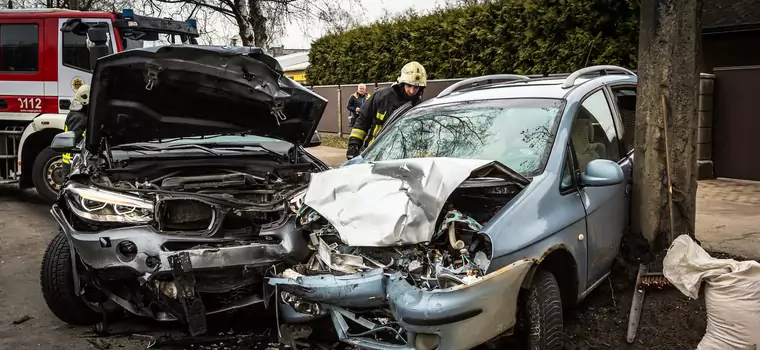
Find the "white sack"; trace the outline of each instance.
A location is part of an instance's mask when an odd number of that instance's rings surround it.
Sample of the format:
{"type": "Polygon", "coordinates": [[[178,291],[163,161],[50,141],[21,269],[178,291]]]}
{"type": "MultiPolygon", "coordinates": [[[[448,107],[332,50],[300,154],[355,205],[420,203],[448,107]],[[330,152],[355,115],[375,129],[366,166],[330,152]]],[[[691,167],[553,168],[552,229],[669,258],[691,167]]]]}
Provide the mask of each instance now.
{"type": "Polygon", "coordinates": [[[705,282],[704,293],[707,311],[707,326],[706,333],[696,350],[711,350],[756,349],[760,342],[760,263],[753,261],[738,261],[731,259],[717,259],[712,257],[687,235],[682,235],[675,239],[664,260],[663,274],[676,288],[689,297],[697,299],[702,282],[705,282]]]}

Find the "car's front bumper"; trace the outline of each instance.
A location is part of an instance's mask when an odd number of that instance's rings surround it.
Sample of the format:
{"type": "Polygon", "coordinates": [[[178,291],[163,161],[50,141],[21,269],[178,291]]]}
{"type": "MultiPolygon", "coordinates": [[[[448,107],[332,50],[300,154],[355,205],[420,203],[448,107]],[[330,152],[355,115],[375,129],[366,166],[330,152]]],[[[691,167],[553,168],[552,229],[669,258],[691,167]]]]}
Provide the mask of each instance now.
{"type": "MultiPolygon", "coordinates": [[[[178,261],[183,262],[180,273],[184,274],[238,267],[252,270],[256,268],[266,268],[280,262],[298,262],[308,255],[307,243],[301,232],[297,231],[292,217],[278,227],[260,233],[259,237],[271,237],[273,243],[237,243],[233,240],[221,238],[206,238],[163,235],[150,226],[138,226],[106,230],[98,232],[87,232],[77,231],[68,220],[59,206],[54,204],[51,212],[66,237],[73,252],[72,257],[73,276],[75,293],[79,295],[81,290],[77,259],[81,260],[89,269],[105,273],[113,272],[136,277],[141,285],[148,285],[159,276],[168,276],[178,277],[178,261]],[[119,252],[119,244],[126,241],[132,242],[137,250],[133,258],[129,259],[119,252]],[[179,243],[192,249],[171,250],[167,247],[179,243]]],[[[106,290],[101,285],[101,290],[112,300],[132,313],[160,320],[172,321],[177,318],[164,312],[158,313],[139,307],[117,295],[106,290]]],[[[205,310],[206,314],[218,313],[263,302],[262,295],[246,295],[238,300],[220,307],[205,310]]]]}
{"type": "Polygon", "coordinates": [[[283,261],[299,261],[308,255],[307,243],[303,235],[295,232],[295,219],[291,218],[282,225],[269,231],[260,233],[259,237],[272,237],[279,242],[270,244],[258,243],[224,246],[225,243],[233,243],[235,239],[171,236],[158,233],[153,227],[147,225],[113,229],[97,232],[83,232],[75,230],[65,217],[61,209],[56,204],[50,211],[67,237],[72,247],[83,262],[95,270],[118,267],[130,269],[140,275],[172,271],[168,258],[183,252],[189,255],[193,269],[197,270],[239,266],[254,267],[268,266],[283,261]],[[133,242],[137,249],[137,255],[132,259],[127,259],[117,251],[117,247],[124,241],[133,242]],[[219,247],[212,247],[176,250],[166,248],[173,243],[194,244],[198,246],[219,245],[219,247]]]}
{"type": "MultiPolygon", "coordinates": [[[[468,349],[484,343],[513,328],[516,322],[517,299],[523,280],[534,262],[526,258],[489,274],[478,282],[440,290],[425,291],[408,284],[398,272],[386,276],[380,269],[347,276],[305,276],[294,279],[272,278],[268,283],[281,290],[306,300],[319,303],[331,316],[340,340],[346,343],[368,349],[414,349],[425,348],[424,344],[431,339],[439,344],[437,350],[458,349],[468,349]],[[347,320],[357,321],[354,314],[344,308],[357,307],[373,307],[387,303],[396,320],[407,332],[406,345],[392,344],[365,337],[349,336],[347,320]]],[[[304,320],[289,308],[286,314],[292,320],[304,320]]],[[[365,322],[365,328],[374,327],[365,322]]]]}

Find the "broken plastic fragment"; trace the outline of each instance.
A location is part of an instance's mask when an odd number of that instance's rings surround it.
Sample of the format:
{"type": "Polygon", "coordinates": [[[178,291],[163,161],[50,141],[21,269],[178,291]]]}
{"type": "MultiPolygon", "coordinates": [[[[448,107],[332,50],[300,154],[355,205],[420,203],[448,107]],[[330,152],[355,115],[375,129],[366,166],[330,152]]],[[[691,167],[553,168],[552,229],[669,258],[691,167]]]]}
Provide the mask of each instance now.
{"type": "Polygon", "coordinates": [[[286,270],[282,272],[281,277],[291,279],[296,279],[303,276],[303,275],[299,273],[292,269],[286,269],[286,270]]]}

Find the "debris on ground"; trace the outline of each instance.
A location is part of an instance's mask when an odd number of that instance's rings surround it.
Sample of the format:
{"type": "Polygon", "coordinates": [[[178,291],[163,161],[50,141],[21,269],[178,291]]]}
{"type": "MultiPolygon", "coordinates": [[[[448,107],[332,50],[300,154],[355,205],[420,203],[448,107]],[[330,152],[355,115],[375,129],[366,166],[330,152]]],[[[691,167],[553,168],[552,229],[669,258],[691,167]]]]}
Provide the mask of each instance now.
{"type": "Polygon", "coordinates": [[[111,348],[111,345],[105,341],[101,339],[95,338],[88,338],[87,341],[89,343],[96,349],[99,350],[106,350],[111,348]]]}
{"type": "Polygon", "coordinates": [[[14,325],[18,325],[26,322],[32,319],[31,318],[29,315],[25,315],[14,321],[13,322],[14,325]]]}

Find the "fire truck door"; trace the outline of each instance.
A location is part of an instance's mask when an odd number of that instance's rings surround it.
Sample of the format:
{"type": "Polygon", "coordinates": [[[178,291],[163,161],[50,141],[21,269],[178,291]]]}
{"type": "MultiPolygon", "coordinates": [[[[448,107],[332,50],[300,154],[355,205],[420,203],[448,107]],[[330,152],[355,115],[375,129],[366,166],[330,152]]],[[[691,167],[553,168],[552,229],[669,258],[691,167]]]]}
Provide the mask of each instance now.
{"type": "MultiPolygon", "coordinates": [[[[68,113],[68,109],[75,92],[78,87],[84,84],[90,84],[91,79],[90,58],[86,37],[74,34],[70,32],[66,33],[59,31],[58,54],[58,75],[59,88],[58,86],[59,110],[60,113],[68,113]]],[[[116,45],[111,19],[107,18],[83,18],[81,22],[92,23],[104,23],[108,25],[110,38],[109,45],[109,54],[114,52],[116,45]]],[[[59,28],[70,18],[64,18],[59,20],[59,28]]]]}

